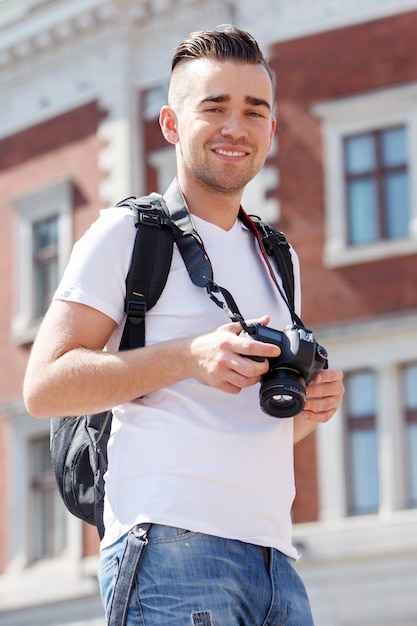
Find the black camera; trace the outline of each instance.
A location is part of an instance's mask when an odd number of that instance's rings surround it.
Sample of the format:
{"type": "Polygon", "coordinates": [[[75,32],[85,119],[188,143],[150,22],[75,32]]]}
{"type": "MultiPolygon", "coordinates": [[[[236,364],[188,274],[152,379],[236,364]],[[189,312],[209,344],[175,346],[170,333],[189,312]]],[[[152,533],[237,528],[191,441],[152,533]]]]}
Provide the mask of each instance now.
{"type": "MultiPolygon", "coordinates": [[[[302,326],[292,324],[285,327],[282,332],[257,323],[248,326],[244,324],[244,331],[241,335],[246,335],[258,341],[274,344],[280,347],[282,353],[277,357],[269,359],[269,370],[261,377],[260,398],[260,406],[264,412],[274,417],[283,418],[294,416],[303,410],[306,400],[306,387],[321,370],[328,368],[327,351],[317,343],[312,332],[302,326]]],[[[263,357],[249,357],[255,360],[263,360],[263,357]]]]}

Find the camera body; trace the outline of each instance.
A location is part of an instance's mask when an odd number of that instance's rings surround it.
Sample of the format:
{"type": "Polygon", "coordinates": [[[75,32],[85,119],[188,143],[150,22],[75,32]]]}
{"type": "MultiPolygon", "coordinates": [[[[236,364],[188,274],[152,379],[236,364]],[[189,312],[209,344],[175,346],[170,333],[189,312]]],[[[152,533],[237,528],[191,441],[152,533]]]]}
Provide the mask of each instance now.
{"type": "MultiPolygon", "coordinates": [[[[257,323],[245,327],[244,335],[250,336],[254,340],[279,346],[282,353],[277,357],[269,359],[269,370],[261,377],[260,396],[260,404],[263,411],[272,416],[280,418],[291,417],[298,414],[303,410],[306,400],[306,387],[321,370],[328,368],[327,351],[317,343],[312,332],[302,326],[295,324],[287,325],[282,332],[257,323]]],[[[255,360],[263,360],[263,357],[249,357],[255,360]]]]}

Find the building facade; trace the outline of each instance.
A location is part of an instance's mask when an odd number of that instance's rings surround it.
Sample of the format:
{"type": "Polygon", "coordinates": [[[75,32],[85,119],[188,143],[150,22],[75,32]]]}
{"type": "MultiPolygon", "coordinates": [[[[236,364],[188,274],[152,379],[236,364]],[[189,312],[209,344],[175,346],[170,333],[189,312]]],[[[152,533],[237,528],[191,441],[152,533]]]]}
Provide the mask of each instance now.
{"type": "Polygon", "coordinates": [[[252,32],[266,51],[277,77],[277,135],[265,167],[245,191],[244,207],[278,225],[298,251],[302,268],[303,319],[329,351],[332,363],[345,372],[346,394],[337,417],[295,448],[297,495],[293,511],[295,541],[303,557],[296,566],[307,584],[317,626],[410,626],[417,623],[417,106],[417,0],[257,0],[51,0],[1,0],[0,5],[0,287],[0,327],[3,361],[0,379],[0,621],[5,626],[105,626],[96,578],[98,543],[95,530],[66,513],[56,491],[49,464],[49,421],[30,418],[22,402],[22,381],[31,343],[74,243],[97,216],[99,210],[127,196],[165,190],[175,171],[174,150],[163,141],[157,122],[160,107],[165,103],[171,54],[179,40],[189,32],[231,22],[252,32]]]}

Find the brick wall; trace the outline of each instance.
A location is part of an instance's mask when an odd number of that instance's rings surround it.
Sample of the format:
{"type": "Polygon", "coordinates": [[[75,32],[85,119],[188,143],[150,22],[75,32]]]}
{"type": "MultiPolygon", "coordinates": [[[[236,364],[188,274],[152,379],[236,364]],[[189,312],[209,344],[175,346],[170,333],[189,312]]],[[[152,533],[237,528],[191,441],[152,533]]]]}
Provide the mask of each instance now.
{"type": "Polygon", "coordinates": [[[0,573],[3,572],[8,560],[8,550],[9,516],[2,513],[8,509],[10,505],[8,487],[9,481],[10,459],[9,451],[10,447],[9,439],[7,429],[7,424],[0,419],[0,507],[2,511],[0,518],[0,573]]]}
{"type": "Polygon", "coordinates": [[[316,440],[313,435],[296,444],[294,451],[294,461],[296,481],[296,496],[292,512],[292,518],[295,523],[300,523],[313,521],[317,519],[318,515],[318,500],[319,496],[317,479],[316,440]]]}

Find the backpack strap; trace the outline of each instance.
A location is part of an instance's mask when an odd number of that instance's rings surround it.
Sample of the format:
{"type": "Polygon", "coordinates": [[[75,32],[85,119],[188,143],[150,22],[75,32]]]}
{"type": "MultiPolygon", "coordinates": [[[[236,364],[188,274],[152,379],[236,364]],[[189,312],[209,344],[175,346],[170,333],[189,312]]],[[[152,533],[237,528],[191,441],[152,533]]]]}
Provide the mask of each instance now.
{"type": "Polygon", "coordinates": [[[213,272],[211,264],[204,247],[203,241],[195,229],[183,195],[176,179],[174,179],[164,196],[172,222],[171,226],[173,230],[174,238],[184,262],[191,280],[195,286],[202,287],[206,287],[213,278],[213,272]]]}
{"type": "Polygon", "coordinates": [[[172,231],[165,226],[169,218],[165,205],[161,203],[160,198],[157,194],[138,198],[128,198],[115,206],[127,206],[133,210],[135,216],[136,234],[130,267],[126,279],[126,287],[125,310],[127,317],[119,349],[124,350],[145,346],[145,316],[147,311],[154,306],[164,289],[171,265],[173,246],[173,240],[172,231]]]}
{"type": "Polygon", "coordinates": [[[192,281],[197,287],[205,287],[212,278],[212,268],[202,241],[194,227],[182,193],[175,178],[164,197],[158,194],[137,198],[127,198],[115,206],[128,206],[134,212],[137,231],[129,271],[126,278],[126,287],[125,310],[127,316],[119,349],[124,350],[145,346],[145,315],[157,302],[165,286],[171,266],[173,246],[175,240],[192,281]]]}

